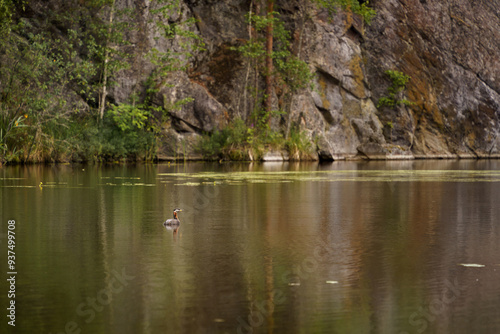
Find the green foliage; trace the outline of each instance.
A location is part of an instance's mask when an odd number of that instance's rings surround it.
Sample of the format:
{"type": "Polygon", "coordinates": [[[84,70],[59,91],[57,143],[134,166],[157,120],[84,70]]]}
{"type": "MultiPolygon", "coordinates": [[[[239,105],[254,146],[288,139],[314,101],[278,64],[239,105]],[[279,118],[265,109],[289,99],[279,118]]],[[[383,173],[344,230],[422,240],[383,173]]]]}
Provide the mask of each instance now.
{"type": "Polygon", "coordinates": [[[404,105],[409,106],[414,105],[414,103],[406,99],[401,98],[404,91],[409,80],[410,80],[410,76],[406,75],[401,72],[392,70],[388,70],[384,73],[387,74],[391,80],[391,86],[388,87],[388,96],[384,96],[380,98],[377,104],[378,108],[385,106],[392,107],[399,105],[404,105]]]}
{"type": "MultiPolygon", "coordinates": [[[[129,104],[109,105],[102,122],[93,121],[104,86],[114,85],[112,78],[118,71],[128,68],[129,56],[122,51],[128,43],[122,33],[134,28],[131,24],[134,13],[126,10],[115,10],[113,0],[91,0],[64,7],[65,11],[54,11],[49,8],[43,21],[36,18],[24,19],[16,16],[13,0],[0,0],[0,162],[52,161],[73,159],[84,160],[128,159],[133,158],[154,159],[161,132],[168,118],[168,112],[192,100],[188,98],[177,101],[166,107],[153,105],[151,97],[161,86],[172,71],[185,70],[192,51],[201,48],[203,44],[192,28],[195,20],[185,20],[178,0],[157,0],[150,4],[150,13],[155,19],[158,34],[173,41],[173,47],[164,53],[153,49],[149,56],[155,67],[147,83],[147,91],[138,91],[129,104]]],[[[24,2],[19,0],[16,4],[18,12],[24,10],[24,2]]]]}
{"type": "Polygon", "coordinates": [[[143,129],[153,136],[154,140],[149,152],[150,156],[155,156],[163,128],[168,118],[169,112],[180,108],[185,104],[193,101],[190,97],[177,100],[169,105],[157,106],[152,103],[152,97],[164,87],[169,87],[167,80],[173,72],[186,70],[193,51],[203,49],[204,44],[200,36],[196,34],[193,28],[197,20],[191,19],[183,19],[182,7],[179,0],[157,0],[150,3],[152,17],[150,21],[154,26],[158,35],[171,42],[172,47],[164,52],[153,47],[147,56],[154,67],[145,83],[146,91],[141,103],[136,103],[137,98],[134,94],[132,104],[124,104],[112,107],[109,111],[118,127],[125,131],[131,128],[143,129]]]}
{"type": "MultiPolygon", "coordinates": [[[[113,84],[112,78],[117,72],[128,67],[128,55],[120,51],[127,43],[122,32],[135,28],[130,25],[132,12],[115,10],[113,0],[92,0],[75,3],[61,11],[48,10],[44,19],[16,17],[15,3],[17,12],[23,11],[23,1],[0,0],[0,149],[2,162],[27,162],[38,161],[154,159],[163,129],[168,119],[169,112],[189,102],[190,98],[177,100],[169,105],[155,106],[152,96],[166,86],[171,72],[187,70],[193,51],[203,49],[203,43],[194,28],[195,19],[185,19],[180,0],[159,0],[151,2],[149,12],[157,30],[157,35],[171,42],[167,50],[152,49],[148,56],[154,67],[146,83],[146,89],[136,91],[130,102],[117,105],[102,103],[103,88],[113,84]],[[96,121],[98,106],[107,106],[102,121],[96,121]]],[[[287,147],[291,150],[300,150],[304,143],[296,140],[301,135],[293,133],[286,145],[281,133],[271,130],[268,120],[282,112],[263,112],[258,106],[253,114],[255,126],[248,126],[241,120],[237,120],[224,129],[209,136],[203,149],[208,155],[226,157],[233,159],[249,159],[249,151],[255,158],[268,147],[287,147]]],[[[313,80],[307,64],[290,52],[290,35],[276,12],[264,16],[247,17],[257,33],[249,42],[236,49],[259,64],[260,75],[266,75],[263,63],[265,53],[263,36],[265,28],[272,19],[274,27],[274,50],[272,54],[275,82],[287,94],[307,86],[313,80]]],[[[255,96],[265,98],[261,92],[256,92],[255,96]]]]}
{"type": "Polygon", "coordinates": [[[34,137],[43,127],[60,117],[66,117],[60,110],[65,110],[67,102],[61,93],[71,84],[68,77],[72,72],[72,68],[62,68],[56,53],[57,43],[48,38],[44,33],[34,33],[31,25],[27,21],[22,21],[10,27],[10,32],[1,38],[0,51],[0,67],[0,80],[1,84],[0,107],[0,144],[3,160],[18,160],[18,155],[12,156],[11,152],[29,151],[30,137],[34,137]]]}
{"type": "MultiPolygon", "coordinates": [[[[264,63],[266,53],[265,48],[265,37],[263,33],[271,21],[273,28],[273,51],[271,55],[274,66],[274,73],[271,74],[279,77],[282,85],[286,85],[289,90],[294,91],[307,87],[312,81],[313,75],[309,69],[307,63],[301,60],[290,51],[290,32],[286,30],[278,12],[272,12],[265,16],[253,15],[246,15],[247,22],[252,25],[257,33],[243,45],[236,47],[232,47],[231,50],[237,51],[247,58],[256,60],[261,67],[261,71],[265,72],[264,63]]],[[[269,73],[263,73],[265,76],[269,73]]]]}
{"type": "Polygon", "coordinates": [[[279,79],[283,81],[286,86],[290,88],[291,92],[294,92],[300,89],[311,87],[313,82],[314,74],[309,68],[306,63],[295,56],[291,56],[283,59],[283,61],[278,62],[279,67],[279,79]]]}
{"type": "MultiPolygon", "coordinates": [[[[250,12],[246,17],[247,22],[252,28],[253,32],[248,40],[242,45],[230,48],[239,52],[254,65],[255,73],[265,77],[272,76],[275,87],[282,98],[289,97],[300,89],[308,87],[313,81],[313,74],[306,63],[291,52],[291,37],[278,12],[269,12],[264,15],[256,15],[250,12]],[[273,64],[272,73],[268,73],[269,69],[266,65],[266,32],[269,25],[272,25],[273,39],[273,48],[271,55],[273,64]]],[[[254,109],[249,120],[252,126],[246,127],[243,121],[239,120],[237,124],[231,124],[226,128],[206,136],[202,141],[200,150],[206,157],[227,158],[231,159],[236,156],[246,159],[251,158],[258,160],[266,149],[272,148],[289,150],[296,157],[298,152],[307,151],[307,139],[304,133],[293,130],[293,134],[287,137],[287,141],[281,132],[273,130],[270,125],[270,120],[274,117],[285,115],[284,111],[276,110],[267,111],[262,106],[262,102],[268,98],[259,87],[249,87],[255,100],[254,109]]]]}
{"type": "Polygon", "coordinates": [[[203,50],[204,44],[202,39],[194,30],[196,19],[192,18],[186,19],[182,19],[183,15],[181,5],[179,0],[157,0],[152,2],[151,7],[153,7],[150,12],[153,16],[152,22],[155,25],[157,34],[168,40],[173,44],[172,48],[166,51],[161,51],[153,47],[147,57],[155,67],[151,73],[147,83],[148,88],[148,93],[156,93],[161,87],[165,86],[165,79],[173,72],[186,70],[193,52],[203,50]]]}
{"type": "Polygon", "coordinates": [[[113,120],[119,128],[123,131],[139,129],[143,129],[147,120],[150,115],[149,111],[142,106],[136,106],[128,104],[122,104],[117,106],[113,105],[109,112],[113,120]]]}
{"type": "Polygon", "coordinates": [[[155,139],[153,133],[144,128],[140,129],[136,127],[123,131],[109,113],[104,118],[102,122],[98,122],[95,117],[83,117],[74,115],[44,124],[43,129],[33,132],[27,130],[31,129],[25,123],[30,120],[22,118],[12,132],[19,141],[17,146],[6,151],[4,160],[8,162],[45,161],[124,161],[151,160],[155,158],[150,149],[155,145],[155,139]]]}
{"type": "Polygon", "coordinates": [[[132,95],[132,104],[123,103],[119,105],[112,105],[109,110],[108,114],[113,121],[116,127],[122,131],[122,135],[126,135],[130,131],[134,131],[143,135],[150,136],[153,140],[148,146],[146,150],[149,160],[156,158],[157,150],[162,132],[169,118],[168,113],[173,110],[179,108],[184,104],[191,101],[191,98],[182,99],[178,101],[166,108],[152,105],[149,98],[146,98],[143,103],[136,103],[137,97],[132,95]]]}
{"type": "Polygon", "coordinates": [[[376,15],[376,11],[369,7],[368,8],[369,3],[368,1],[361,3],[357,0],[311,0],[316,3],[320,6],[328,10],[329,13],[332,14],[336,12],[339,7],[344,10],[347,10],[362,16],[365,22],[370,23],[372,18],[376,15]]]}
{"type": "Polygon", "coordinates": [[[127,17],[131,14],[126,11],[115,11],[115,21],[102,20],[102,16],[107,16],[112,9],[113,0],[90,0],[84,2],[79,6],[71,7],[67,10],[58,12],[51,12],[47,14],[51,20],[57,22],[63,27],[64,37],[54,38],[59,47],[53,52],[58,55],[60,63],[66,66],[74,66],[74,74],[70,79],[75,83],[71,86],[84,100],[92,106],[96,106],[105,81],[107,86],[111,86],[116,83],[111,79],[116,72],[129,67],[128,61],[130,56],[119,48],[131,44],[124,38],[124,31],[135,28],[127,21],[127,17]]]}
{"type": "Polygon", "coordinates": [[[259,160],[267,149],[271,148],[288,151],[292,159],[310,158],[312,147],[310,142],[305,133],[293,128],[288,139],[284,139],[281,133],[274,131],[269,128],[263,129],[259,129],[253,126],[246,126],[244,121],[240,119],[236,119],[226,127],[221,130],[215,131],[202,137],[198,144],[197,150],[207,159],[213,159],[218,160],[222,159],[231,160],[259,160]]]}
{"type": "Polygon", "coordinates": [[[389,88],[388,91],[391,93],[396,94],[403,90],[406,86],[407,82],[410,80],[410,76],[406,75],[403,73],[398,71],[388,70],[385,73],[388,75],[392,82],[392,84],[389,88]]]}
{"type": "MultiPolygon", "coordinates": [[[[310,70],[306,62],[300,59],[291,52],[291,47],[290,43],[291,37],[289,31],[285,29],[284,21],[282,21],[278,12],[272,12],[265,15],[253,15],[250,12],[246,17],[247,22],[255,33],[251,35],[249,40],[242,45],[235,47],[231,47],[231,50],[237,51],[255,65],[255,72],[264,77],[271,76],[274,78],[274,84],[279,91],[281,95],[289,97],[291,94],[312,84],[313,78],[313,74],[310,70]],[[273,65],[273,72],[268,74],[268,69],[265,65],[266,53],[266,29],[272,23],[273,39],[273,50],[271,54],[273,65]]],[[[252,121],[256,126],[255,130],[260,142],[264,142],[271,145],[281,141],[283,136],[278,132],[271,130],[269,124],[271,119],[276,116],[284,114],[282,111],[267,111],[262,106],[262,102],[266,100],[267,96],[259,87],[249,87],[255,100],[254,105],[254,109],[251,117],[252,121]]]]}
{"type": "Polygon", "coordinates": [[[66,147],[72,147],[71,152],[65,152],[64,158],[68,160],[100,161],[149,160],[155,157],[150,155],[150,147],[154,145],[154,137],[152,133],[147,131],[143,128],[135,127],[131,127],[124,131],[110,114],[104,117],[102,123],[98,123],[94,118],[90,118],[82,122],[74,124],[72,132],[75,132],[73,137],[69,137],[66,147]]]}
{"type": "Polygon", "coordinates": [[[0,0],[0,36],[3,36],[9,33],[10,31],[12,19],[13,10],[14,4],[13,6],[12,0],[0,0]]]}
{"type": "Polygon", "coordinates": [[[233,122],[223,129],[215,131],[202,137],[197,146],[197,151],[203,154],[204,158],[217,160],[226,158],[232,160],[249,160],[249,152],[255,143],[254,140],[254,128],[247,128],[243,120],[236,118],[233,122]]]}
{"type": "MultiPolygon", "coordinates": [[[[59,136],[63,127],[69,127],[68,122],[74,113],[88,112],[90,107],[95,106],[101,86],[100,76],[105,52],[110,54],[108,67],[115,71],[126,67],[126,55],[120,54],[114,46],[124,43],[119,22],[110,26],[98,18],[95,13],[105,9],[109,1],[89,1],[60,12],[46,11],[46,20],[14,18],[11,3],[6,0],[0,0],[0,97],[0,137],[1,161],[39,161],[46,158],[50,160],[54,158],[52,154],[59,141],[64,142],[59,136]],[[53,23],[57,22],[58,33],[53,33],[53,23]],[[24,119],[23,126],[19,124],[24,119]]],[[[17,10],[23,10],[22,2],[17,10]]]]}
{"type": "Polygon", "coordinates": [[[312,156],[312,145],[309,139],[304,131],[301,131],[295,127],[292,127],[288,139],[283,143],[290,156],[291,160],[298,160],[312,156]]]}

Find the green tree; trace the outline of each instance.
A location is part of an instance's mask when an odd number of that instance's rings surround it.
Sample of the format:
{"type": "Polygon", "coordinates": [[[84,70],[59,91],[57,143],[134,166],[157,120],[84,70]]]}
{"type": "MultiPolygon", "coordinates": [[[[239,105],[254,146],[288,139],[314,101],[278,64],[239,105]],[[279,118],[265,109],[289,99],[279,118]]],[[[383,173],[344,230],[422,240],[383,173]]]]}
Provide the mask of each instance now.
{"type": "Polygon", "coordinates": [[[113,105],[108,109],[115,123],[123,132],[132,129],[141,129],[154,137],[153,142],[148,153],[150,157],[154,158],[165,126],[170,112],[193,100],[189,97],[180,99],[168,105],[155,105],[152,98],[165,87],[173,86],[167,83],[175,71],[186,71],[195,50],[202,50],[204,45],[203,41],[193,28],[196,21],[192,18],[184,19],[180,0],[157,0],[150,3],[150,18],[149,22],[156,31],[156,35],[171,43],[171,47],[165,51],[161,51],[156,48],[152,48],[147,55],[154,67],[145,83],[145,93],[140,86],[138,91],[133,92],[130,103],[124,103],[120,105],[113,105]]]}
{"type": "Polygon", "coordinates": [[[254,97],[254,115],[258,124],[268,128],[271,116],[277,112],[272,110],[272,96],[277,85],[282,92],[294,92],[308,85],[312,77],[307,64],[291,52],[290,41],[290,33],[286,29],[277,11],[268,12],[274,8],[274,2],[269,2],[264,14],[258,15],[259,6],[252,7],[247,16],[250,34],[249,38],[244,44],[231,49],[238,51],[253,64],[256,78],[252,89],[254,97]],[[258,74],[265,78],[265,87],[263,91],[259,90],[258,74]],[[262,109],[259,99],[262,95],[262,109]]]}
{"type": "Polygon", "coordinates": [[[59,41],[52,40],[46,33],[36,32],[28,21],[22,20],[18,23],[11,25],[9,33],[3,36],[0,48],[0,79],[1,85],[0,114],[0,142],[3,160],[18,160],[29,157],[34,145],[41,145],[47,139],[42,129],[54,126],[58,119],[67,117],[67,98],[63,93],[70,85],[72,78],[79,69],[77,64],[63,61],[64,53],[55,51],[60,45],[59,41]]]}
{"type": "MultiPolygon", "coordinates": [[[[300,59],[300,44],[296,55],[291,52],[290,39],[290,33],[285,29],[279,13],[275,11],[275,0],[257,0],[252,2],[246,19],[249,25],[249,38],[243,45],[233,48],[249,59],[249,64],[253,61],[256,77],[253,91],[254,99],[254,110],[258,115],[259,123],[269,123],[272,113],[272,97],[277,86],[281,94],[285,96],[284,100],[290,99],[292,94],[298,90],[304,88],[312,82],[312,74],[309,70],[307,63],[300,59]],[[260,92],[257,76],[259,72],[264,78],[265,89],[260,92]],[[262,93],[262,110],[259,112],[259,97],[262,93]]],[[[351,11],[361,15],[368,22],[375,15],[375,11],[367,6],[368,2],[360,4],[358,0],[309,0],[313,3],[327,10],[332,14],[339,9],[351,11]]],[[[286,135],[288,137],[290,125],[288,120],[286,135]]],[[[246,90],[243,97],[246,104],[246,90]]],[[[246,87],[248,80],[248,73],[245,85],[246,87]]]]}
{"type": "Polygon", "coordinates": [[[2,36],[9,33],[10,31],[12,19],[13,5],[12,0],[0,0],[0,36],[2,36]]]}
{"type": "Polygon", "coordinates": [[[393,70],[388,70],[384,72],[391,80],[391,85],[387,88],[388,95],[380,98],[377,104],[378,108],[385,106],[391,107],[391,108],[397,105],[405,105],[409,106],[414,104],[414,103],[402,97],[405,89],[408,82],[411,78],[407,75],[402,72],[393,70]]]}
{"type": "Polygon", "coordinates": [[[193,29],[196,22],[196,18],[191,18],[183,19],[183,14],[180,0],[157,0],[152,2],[150,8],[151,20],[158,35],[167,40],[171,41],[172,45],[171,49],[163,52],[153,47],[148,55],[149,61],[155,66],[147,82],[147,88],[149,93],[154,93],[166,85],[167,79],[173,72],[186,70],[193,55],[193,52],[203,50],[204,44],[201,38],[193,29]]]}
{"type": "Polygon", "coordinates": [[[348,11],[361,15],[365,21],[365,22],[370,23],[371,19],[376,15],[376,11],[369,7],[369,1],[351,0],[310,0],[314,3],[327,10],[331,14],[335,13],[340,7],[340,9],[348,11]]]}
{"type": "MultiPolygon", "coordinates": [[[[274,26],[274,0],[267,0],[267,10],[266,14],[267,18],[266,29],[265,61],[266,65],[265,74],[265,98],[264,109],[267,114],[270,114],[272,110],[273,81],[273,46],[274,32],[273,34],[274,26]]],[[[268,122],[270,122],[270,118],[269,116],[268,122]]]]}
{"type": "Polygon", "coordinates": [[[86,116],[95,104],[103,83],[99,79],[106,50],[111,50],[108,54],[108,73],[125,66],[122,55],[107,46],[106,42],[118,43],[121,38],[118,25],[110,30],[108,23],[100,20],[96,14],[104,8],[106,1],[88,1],[80,6],[77,2],[67,10],[58,12],[47,9],[45,19],[23,17],[25,8],[24,2],[16,2],[16,8],[6,0],[1,0],[0,65],[0,147],[3,161],[24,161],[50,159],[56,159],[54,153],[68,140],[59,136],[69,128],[73,117],[78,114],[86,116]],[[58,33],[51,33],[54,29],[54,22],[57,22],[58,33]]]}
{"type": "Polygon", "coordinates": [[[110,51],[109,45],[110,39],[111,34],[112,36],[113,22],[115,10],[115,0],[112,0],[110,5],[108,26],[107,29],[108,29],[105,40],[103,48],[104,48],[103,71],[102,78],[102,90],[99,103],[99,110],[100,118],[102,119],[104,115],[105,103],[107,95],[108,66],[110,51]]]}

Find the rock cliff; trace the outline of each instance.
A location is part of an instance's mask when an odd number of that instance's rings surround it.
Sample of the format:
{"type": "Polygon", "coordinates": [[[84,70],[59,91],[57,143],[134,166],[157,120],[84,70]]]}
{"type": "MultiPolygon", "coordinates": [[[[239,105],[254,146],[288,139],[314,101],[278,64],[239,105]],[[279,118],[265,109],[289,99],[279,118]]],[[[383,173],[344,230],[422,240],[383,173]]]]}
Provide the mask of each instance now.
{"type": "Polygon", "coordinates": [[[427,0],[373,1],[378,14],[372,25],[367,28],[362,52],[367,60],[365,68],[372,95],[375,100],[382,95],[386,85],[382,70],[395,68],[411,76],[407,92],[408,99],[415,102],[415,106],[393,110],[382,109],[376,113],[381,123],[393,122],[394,128],[384,132],[386,138],[412,152],[414,157],[499,157],[499,152],[500,76],[500,10],[495,1],[482,0],[478,1],[454,0],[439,1],[427,0]]]}
{"type": "MultiPolygon", "coordinates": [[[[375,159],[481,157],[500,157],[499,123],[500,107],[500,8],[489,0],[375,0],[370,4],[378,13],[369,26],[364,24],[357,16],[339,12],[333,19],[317,8],[302,1],[277,1],[279,10],[294,38],[295,53],[300,46],[300,55],[315,73],[315,88],[295,93],[290,102],[290,121],[301,126],[316,143],[319,159],[339,159],[359,157],[375,159]],[[386,94],[390,82],[384,71],[397,69],[411,77],[406,90],[406,98],[415,104],[408,106],[386,107],[376,108],[377,101],[386,94]]],[[[248,31],[243,18],[249,9],[250,1],[236,0],[216,1],[185,1],[186,14],[198,18],[197,30],[206,43],[206,50],[196,56],[191,75],[182,73],[175,79],[177,86],[162,93],[171,96],[193,96],[196,100],[171,115],[175,121],[170,132],[187,135],[202,130],[209,131],[221,126],[237,115],[248,117],[248,107],[242,99],[247,65],[238,53],[230,51],[228,47],[248,38],[248,31]]]]}
{"type": "MultiPolygon", "coordinates": [[[[284,98],[277,89],[274,98],[275,107],[288,112],[272,122],[273,127],[294,125],[305,131],[314,145],[319,159],[330,160],[358,158],[379,159],[446,158],[500,158],[500,46],[500,7],[495,0],[372,0],[369,5],[378,12],[369,26],[355,15],[339,11],[333,17],[306,0],[276,0],[276,7],[292,37],[291,50],[308,64],[314,75],[314,87],[300,90],[284,98]],[[403,94],[412,104],[392,107],[377,107],[379,99],[386,95],[391,83],[386,70],[399,71],[411,77],[403,94]]],[[[198,158],[192,148],[198,134],[222,128],[236,117],[248,118],[254,103],[248,90],[248,82],[252,79],[249,61],[230,47],[240,45],[250,37],[245,17],[254,1],[246,0],[181,0],[182,14],[170,19],[181,21],[187,18],[196,18],[197,22],[190,29],[204,40],[205,48],[194,52],[187,70],[170,73],[154,97],[154,104],[167,107],[180,98],[191,97],[192,101],[170,112],[171,122],[166,129],[160,158],[180,157],[198,158]]],[[[139,91],[153,68],[146,55],[153,48],[163,51],[176,50],[183,41],[162,39],[152,25],[149,0],[117,1],[117,7],[133,9],[136,28],[125,33],[130,44],[122,49],[132,56],[131,67],[118,73],[115,78],[118,84],[112,88],[108,98],[115,103],[125,102],[134,91],[139,91]]]]}

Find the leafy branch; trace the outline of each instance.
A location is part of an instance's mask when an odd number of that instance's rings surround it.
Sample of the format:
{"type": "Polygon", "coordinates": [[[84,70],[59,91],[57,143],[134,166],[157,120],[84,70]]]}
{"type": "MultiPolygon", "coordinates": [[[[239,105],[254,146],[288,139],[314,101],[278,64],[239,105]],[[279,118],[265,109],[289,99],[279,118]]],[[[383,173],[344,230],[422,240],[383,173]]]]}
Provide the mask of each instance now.
{"type": "Polygon", "coordinates": [[[328,11],[331,16],[336,13],[339,7],[344,10],[350,11],[354,13],[358,14],[363,18],[365,22],[369,24],[374,16],[376,15],[376,11],[369,7],[369,1],[360,2],[359,0],[312,0],[312,1],[328,11]]]}
{"type": "Polygon", "coordinates": [[[403,98],[402,97],[404,91],[409,80],[410,80],[410,76],[406,75],[402,72],[391,70],[387,70],[384,74],[388,75],[391,80],[391,85],[387,88],[388,95],[380,98],[377,104],[378,108],[385,106],[392,107],[399,105],[403,105],[410,106],[415,104],[415,103],[403,98]]]}
{"type": "MultiPolygon", "coordinates": [[[[290,51],[290,43],[291,37],[289,32],[285,27],[277,11],[268,12],[264,15],[256,15],[251,12],[247,14],[246,19],[251,28],[250,30],[254,32],[244,44],[234,47],[230,50],[237,51],[244,57],[255,63],[255,71],[267,79],[272,77],[271,84],[275,87],[279,87],[281,92],[285,94],[290,94],[308,86],[312,81],[313,75],[310,71],[307,63],[300,59],[290,51]],[[273,49],[269,54],[266,45],[268,38],[267,31],[269,26],[272,26],[273,49]],[[271,67],[266,59],[269,55],[272,62],[271,67]]],[[[254,113],[257,115],[257,124],[268,124],[269,119],[277,112],[272,111],[269,105],[266,101],[269,97],[270,91],[266,79],[266,92],[259,91],[258,84],[254,87],[255,107],[254,113]],[[264,105],[263,109],[259,109],[258,98],[261,94],[263,99],[264,105]]]]}

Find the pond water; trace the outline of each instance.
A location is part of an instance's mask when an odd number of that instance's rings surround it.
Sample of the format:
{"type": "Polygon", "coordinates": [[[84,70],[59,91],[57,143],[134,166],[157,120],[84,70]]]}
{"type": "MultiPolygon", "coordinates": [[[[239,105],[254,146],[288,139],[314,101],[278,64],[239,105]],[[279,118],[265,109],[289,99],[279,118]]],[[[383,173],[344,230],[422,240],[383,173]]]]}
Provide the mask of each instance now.
{"type": "Polygon", "coordinates": [[[19,166],[0,168],[1,207],[0,264],[5,277],[11,277],[7,261],[9,220],[15,222],[15,297],[10,298],[7,293],[12,286],[3,278],[1,285],[2,333],[413,333],[500,333],[500,161],[400,161],[396,162],[337,162],[329,164],[308,163],[212,164],[207,163],[103,166],[83,165],[19,166]],[[182,224],[179,229],[165,228],[162,224],[177,206],[183,210],[179,215],[182,224]],[[8,325],[9,306],[15,300],[15,327],[8,325]]]}

